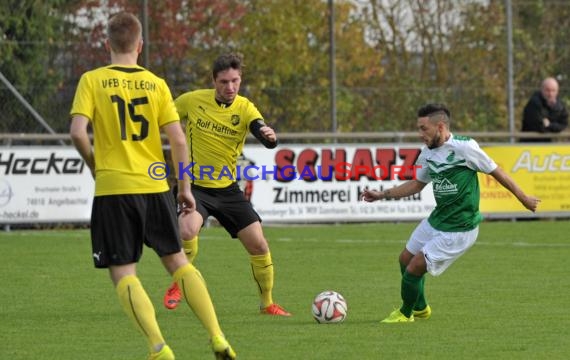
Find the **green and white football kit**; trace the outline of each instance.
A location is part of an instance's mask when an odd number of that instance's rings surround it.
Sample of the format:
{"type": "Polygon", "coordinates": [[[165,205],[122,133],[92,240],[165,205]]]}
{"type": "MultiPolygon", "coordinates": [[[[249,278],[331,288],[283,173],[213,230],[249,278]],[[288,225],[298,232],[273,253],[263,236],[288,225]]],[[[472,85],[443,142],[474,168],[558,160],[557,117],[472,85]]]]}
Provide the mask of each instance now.
{"type": "Polygon", "coordinates": [[[423,148],[416,163],[422,167],[417,170],[417,180],[424,183],[432,183],[436,206],[428,218],[423,220],[415,229],[406,245],[407,250],[415,256],[419,251],[424,254],[427,266],[427,271],[434,276],[440,275],[458,258],[464,253],[475,243],[478,233],[478,226],[482,219],[479,209],[479,203],[480,193],[477,172],[489,174],[497,168],[497,164],[481,149],[476,141],[470,138],[462,136],[452,136],[441,146],[433,149],[423,148]]]}

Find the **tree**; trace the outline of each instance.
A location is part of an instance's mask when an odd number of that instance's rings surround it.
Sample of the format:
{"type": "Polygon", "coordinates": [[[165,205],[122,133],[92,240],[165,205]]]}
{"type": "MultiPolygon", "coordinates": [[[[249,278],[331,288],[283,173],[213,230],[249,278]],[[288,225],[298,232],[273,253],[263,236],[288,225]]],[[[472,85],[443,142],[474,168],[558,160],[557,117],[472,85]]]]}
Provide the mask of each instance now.
{"type": "Polygon", "coordinates": [[[445,83],[453,90],[451,101],[456,113],[454,124],[459,129],[478,131],[508,130],[507,89],[507,50],[505,10],[501,2],[491,2],[487,5],[477,2],[467,4],[460,9],[462,21],[453,30],[449,37],[449,49],[446,53],[449,75],[445,83]]]}
{"type": "Polygon", "coordinates": [[[477,1],[454,2],[439,0],[416,1],[372,0],[358,2],[361,7],[361,16],[365,19],[370,41],[385,54],[383,61],[385,70],[379,81],[378,100],[382,105],[375,112],[387,120],[382,130],[415,130],[415,110],[424,103],[433,101],[446,103],[454,112],[454,128],[461,130],[492,130],[503,126],[496,121],[505,119],[506,80],[505,71],[504,21],[502,7],[495,2],[486,5],[477,1]]]}
{"type": "Polygon", "coordinates": [[[554,76],[560,83],[560,94],[565,102],[570,106],[570,47],[567,42],[570,34],[570,3],[558,1],[539,0],[530,2],[526,1],[514,0],[513,4],[515,61],[516,107],[516,119],[519,124],[522,117],[522,110],[531,94],[539,88],[541,82],[545,77],[554,76]]]}
{"type": "MultiPolygon", "coordinates": [[[[242,38],[237,43],[244,54],[249,65],[245,75],[246,91],[259,106],[269,122],[280,130],[305,132],[310,131],[331,131],[330,109],[329,24],[327,1],[314,1],[294,0],[283,6],[283,1],[273,0],[251,0],[249,4],[247,13],[243,20],[244,25],[242,38]]],[[[339,88],[337,96],[339,129],[345,131],[357,127],[366,122],[363,110],[368,102],[356,93],[349,91],[348,87],[365,85],[361,82],[367,79],[379,68],[374,49],[366,44],[361,25],[358,19],[352,17],[353,4],[347,1],[335,1],[335,36],[337,40],[337,51],[335,55],[339,88]]]]}
{"type": "MultiPolygon", "coordinates": [[[[210,65],[213,53],[218,54],[220,48],[226,46],[226,40],[238,28],[239,21],[244,11],[244,7],[239,0],[166,0],[164,1],[148,1],[149,33],[143,44],[149,48],[149,69],[165,79],[170,86],[174,96],[200,84],[202,87],[211,84],[210,65]]],[[[60,36],[68,41],[61,44],[60,50],[54,58],[58,65],[68,72],[58,94],[62,97],[62,105],[55,108],[52,117],[62,130],[67,132],[67,118],[77,83],[82,73],[93,68],[103,66],[109,62],[109,55],[104,46],[106,25],[109,18],[118,11],[128,11],[138,15],[142,19],[142,1],[114,0],[95,0],[91,1],[61,1],[66,4],[60,8],[60,13],[65,22],[65,28],[61,29],[60,36]]],[[[139,59],[139,65],[144,65],[142,55],[139,59]]]]}
{"type": "MultiPolygon", "coordinates": [[[[63,2],[55,0],[50,2],[13,0],[6,0],[0,8],[0,42],[1,46],[0,57],[0,71],[25,99],[48,120],[50,114],[43,110],[49,109],[49,104],[53,102],[53,96],[61,82],[63,72],[54,61],[56,49],[52,46],[61,32],[63,22],[58,10],[63,2]]],[[[2,90],[0,132],[45,132],[45,130],[13,95],[2,85],[0,89],[2,90]]],[[[55,127],[56,131],[63,129],[55,127]]]]}
{"type": "MultiPolygon", "coordinates": [[[[453,126],[456,131],[507,130],[507,46],[504,2],[476,0],[334,0],[336,49],[335,60],[337,79],[337,122],[339,131],[415,131],[415,110],[427,101],[446,102],[453,111],[453,126]]],[[[331,131],[328,0],[199,0],[148,1],[149,33],[144,40],[149,52],[148,68],[167,80],[175,97],[184,91],[211,86],[211,63],[221,52],[234,51],[244,54],[246,66],[241,91],[257,104],[269,123],[281,131],[331,131]]],[[[109,57],[103,46],[106,22],[111,15],[123,9],[141,15],[142,0],[79,0],[23,1],[7,0],[0,10],[0,70],[58,132],[67,132],[69,111],[79,77],[84,71],[108,63],[109,57]]],[[[562,96],[569,100],[570,46],[566,45],[570,26],[570,3],[556,0],[513,0],[515,59],[515,101],[518,121],[525,102],[545,76],[556,76],[560,82],[562,96]]],[[[0,131],[44,131],[12,96],[0,98],[0,131]]]]}

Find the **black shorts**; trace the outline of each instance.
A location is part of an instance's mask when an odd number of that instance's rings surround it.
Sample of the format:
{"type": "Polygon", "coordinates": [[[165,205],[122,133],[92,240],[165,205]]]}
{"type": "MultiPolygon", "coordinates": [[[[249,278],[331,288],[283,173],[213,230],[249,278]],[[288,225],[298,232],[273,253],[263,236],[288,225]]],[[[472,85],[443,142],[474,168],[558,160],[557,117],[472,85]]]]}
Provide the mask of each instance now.
{"type": "Polygon", "coordinates": [[[98,196],[94,198],[91,217],[91,233],[93,256],[94,263],[96,268],[106,268],[112,265],[122,265],[139,262],[142,253],[143,243],[153,249],[161,257],[181,251],[175,204],[169,191],[163,193],[98,196]]]}
{"type": "MultiPolygon", "coordinates": [[[[196,201],[196,209],[201,215],[204,221],[210,216],[215,217],[231,236],[233,238],[237,238],[237,233],[244,228],[257,221],[261,221],[261,219],[253,207],[250,201],[247,200],[243,192],[239,187],[237,183],[235,183],[225,188],[207,188],[195,185],[192,185],[192,193],[196,201]]],[[[176,197],[176,187],[174,193],[176,197]]]]}

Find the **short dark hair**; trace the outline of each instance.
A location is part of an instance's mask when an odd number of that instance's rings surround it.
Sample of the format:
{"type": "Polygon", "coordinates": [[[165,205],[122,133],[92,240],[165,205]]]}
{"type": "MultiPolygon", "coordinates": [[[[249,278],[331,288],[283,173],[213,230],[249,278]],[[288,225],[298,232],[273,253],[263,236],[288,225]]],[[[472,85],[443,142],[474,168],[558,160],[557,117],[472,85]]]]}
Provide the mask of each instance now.
{"type": "Polygon", "coordinates": [[[239,71],[240,75],[243,67],[244,67],[243,62],[243,57],[239,54],[231,53],[221,55],[214,61],[213,65],[212,74],[215,80],[218,74],[218,73],[229,69],[234,69],[239,71]]]}
{"type": "Polygon", "coordinates": [[[436,103],[429,103],[419,108],[417,114],[418,117],[430,117],[439,113],[444,114],[446,115],[449,120],[451,118],[451,114],[449,110],[444,104],[436,103]]]}
{"type": "Polygon", "coordinates": [[[109,42],[112,49],[115,53],[127,53],[133,51],[138,46],[138,42],[142,35],[142,26],[138,18],[133,14],[125,12],[120,12],[111,17],[107,26],[107,30],[109,42]]]}

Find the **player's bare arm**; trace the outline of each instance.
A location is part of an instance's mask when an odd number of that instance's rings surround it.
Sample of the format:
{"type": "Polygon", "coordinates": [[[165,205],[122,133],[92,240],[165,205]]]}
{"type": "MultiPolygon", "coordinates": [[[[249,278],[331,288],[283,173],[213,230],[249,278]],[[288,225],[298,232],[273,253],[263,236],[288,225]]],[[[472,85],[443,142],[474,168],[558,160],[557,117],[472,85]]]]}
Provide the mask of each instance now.
{"type": "Polygon", "coordinates": [[[94,179],[95,177],[95,161],[92,147],[90,139],[88,134],[87,129],[89,123],[89,119],[82,115],[73,115],[70,128],[70,133],[71,139],[75,147],[89,168],[94,179]]]}
{"type": "Polygon", "coordinates": [[[416,180],[410,180],[394,188],[382,191],[367,189],[369,188],[364,189],[361,199],[367,202],[371,202],[384,199],[397,199],[415,194],[421,191],[427,184],[416,180]]]}
{"type": "Polygon", "coordinates": [[[499,183],[513,194],[521,203],[525,208],[533,212],[535,212],[541,199],[539,199],[533,196],[526,195],[522,190],[508,174],[501,168],[497,167],[490,175],[494,177],[499,183]]]}
{"type": "MultiPolygon", "coordinates": [[[[179,122],[172,122],[162,127],[168,138],[171,149],[171,155],[173,164],[176,164],[175,169],[178,173],[179,168],[178,164],[181,164],[181,168],[185,168],[188,164],[189,157],[184,133],[179,122]]],[[[178,186],[177,200],[180,211],[187,213],[194,211],[196,206],[194,198],[192,194],[189,179],[187,174],[177,174],[178,186]]]]}

